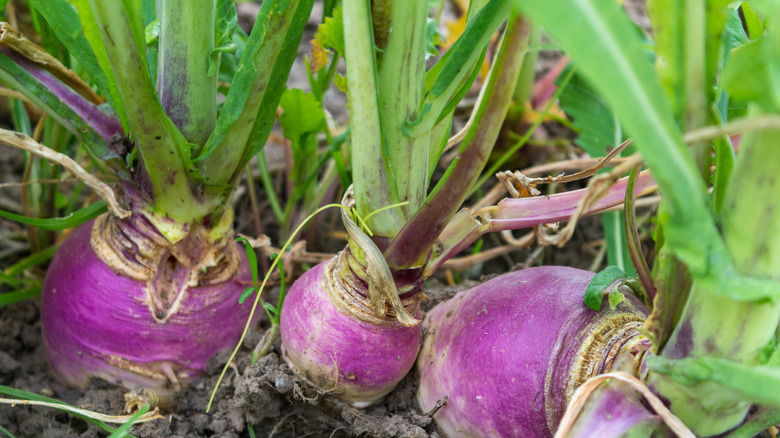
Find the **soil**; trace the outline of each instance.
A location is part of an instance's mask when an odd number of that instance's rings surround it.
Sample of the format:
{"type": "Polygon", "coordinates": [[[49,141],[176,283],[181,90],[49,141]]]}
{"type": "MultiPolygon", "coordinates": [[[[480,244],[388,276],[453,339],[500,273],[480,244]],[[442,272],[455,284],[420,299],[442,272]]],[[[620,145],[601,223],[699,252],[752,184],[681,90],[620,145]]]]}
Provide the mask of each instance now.
{"type": "MultiPolygon", "coordinates": [[[[260,325],[251,332],[217,392],[211,412],[205,412],[211,392],[228,357],[226,352],[209,361],[206,375],[191,387],[183,390],[172,400],[164,418],[134,426],[131,432],[136,437],[198,437],[231,438],[256,436],[269,437],[441,437],[429,414],[420,411],[415,402],[416,376],[414,370],[378,405],[365,409],[356,409],[328,396],[294,375],[279,355],[278,339],[271,353],[251,366],[251,352],[267,327],[267,321],[261,320],[260,325]]],[[[0,384],[54,398],[75,406],[110,415],[120,415],[125,405],[125,390],[97,380],[84,389],[67,388],[55,379],[46,362],[41,342],[39,307],[37,300],[28,300],[0,308],[0,384]]],[[[581,223],[571,242],[563,249],[534,248],[522,249],[478,265],[460,274],[462,284],[446,287],[444,275],[426,283],[426,292],[431,299],[424,303],[424,310],[474,284],[476,279],[521,267],[539,264],[561,264],[585,269],[602,267],[598,249],[603,238],[599,218],[586,218],[581,223]]],[[[87,438],[108,436],[106,432],[74,416],[50,408],[0,404],[0,426],[16,437],[78,437],[87,438]]],[[[0,223],[0,269],[10,265],[14,254],[25,255],[24,229],[3,219],[0,223]]],[[[256,236],[256,228],[246,190],[240,190],[235,205],[237,231],[256,236]]],[[[290,87],[308,88],[302,56],[310,52],[309,41],[319,17],[315,11],[289,83],[290,87]]],[[[20,179],[23,168],[19,154],[4,149],[0,155],[0,182],[20,179]]],[[[543,153],[538,149],[527,157],[528,165],[571,156],[576,151],[570,146],[543,153]]],[[[346,121],[346,100],[340,92],[327,97],[327,106],[338,123],[346,121]]],[[[11,211],[20,211],[17,192],[5,190],[0,197],[0,208],[11,211]]],[[[311,250],[333,252],[344,243],[334,238],[309,244],[311,250]]],[[[270,143],[266,150],[270,161],[284,162],[284,145],[270,143]]],[[[337,221],[326,219],[320,222],[318,235],[331,235],[337,221]]],[[[544,125],[536,139],[560,138],[561,134],[544,125]]],[[[497,235],[485,237],[484,249],[503,244],[497,235]]],[[[267,235],[274,236],[276,225],[266,219],[260,226],[267,235]]],[[[540,74],[556,62],[556,58],[547,56],[547,64],[539,67],[540,74]]],[[[245,15],[251,15],[252,3],[241,3],[245,15]]],[[[462,114],[456,124],[462,125],[468,116],[468,110],[462,114]]],[[[260,200],[261,211],[268,206],[260,200]]],[[[255,191],[263,193],[259,184],[255,191]]]]}

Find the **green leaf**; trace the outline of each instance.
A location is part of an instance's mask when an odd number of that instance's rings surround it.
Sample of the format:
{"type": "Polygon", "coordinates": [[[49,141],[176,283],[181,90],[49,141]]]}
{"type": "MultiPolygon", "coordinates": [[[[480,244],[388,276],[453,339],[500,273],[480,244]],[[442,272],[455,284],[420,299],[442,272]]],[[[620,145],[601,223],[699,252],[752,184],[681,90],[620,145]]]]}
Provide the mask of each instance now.
{"type": "Polygon", "coordinates": [[[426,60],[433,56],[438,56],[439,53],[437,47],[446,42],[443,35],[439,30],[438,23],[435,19],[428,17],[426,24],[426,60]]]}
{"type": "Polygon", "coordinates": [[[5,13],[7,4],[8,4],[10,0],[0,0],[0,21],[7,21],[7,18],[5,13]]]}
{"type": "Polygon", "coordinates": [[[34,287],[16,291],[0,293],[0,306],[3,306],[15,303],[21,301],[34,298],[40,296],[42,288],[38,286],[39,287],[34,287]]]}
{"type": "Polygon", "coordinates": [[[249,264],[253,280],[253,284],[256,289],[258,286],[258,272],[256,256],[254,249],[250,241],[243,237],[239,237],[236,241],[245,243],[245,253],[247,257],[249,264]]]}
{"type": "Polygon", "coordinates": [[[736,296],[743,300],[780,296],[776,282],[740,277],[711,216],[705,184],[676,124],[668,102],[655,74],[648,63],[641,44],[629,21],[615,2],[603,0],[549,0],[541,3],[528,0],[514,0],[525,14],[542,26],[568,50],[573,62],[615,112],[650,168],[664,198],[665,209],[657,216],[663,227],[665,243],[682,262],[686,264],[694,278],[704,287],[719,295],[736,296]]]}
{"type": "Polygon", "coordinates": [[[592,157],[599,157],[607,154],[607,146],[614,146],[623,138],[616,138],[620,127],[613,112],[603,101],[581,75],[575,74],[571,79],[559,97],[561,107],[572,120],[573,125],[578,134],[576,144],[580,146],[592,157]]]}
{"type": "Polygon", "coordinates": [[[44,18],[70,54],[75,57],[97,87],[100,93],[111,102],[111,95],[108,85],[108,80],[82,28],[77,11],[73,7],[67,0],[30,0],[30,2],[44,18]]]}
{"type": "Polygon", "coordinates": [[[263,304],[264,309],[265,309],[271,314],[275,317],[275,316],[277,313],[277,308],[273,305],[269,303],[265,302],[263,304]]]}
{"type": "MultiPolygon", "coordinates": [[[[4,54],[0,54],[0,78],[27,97],[33,102],[87,145],[94,154],[100,158],[107,161],[119,157],[109,146],[99,132],[91,126],[89,122],[63,100],[63,96],[59,96],[32,74],[4,54]]],[[[87,118],[90,114],[95,115],[103,108],[96,107],[75,92],[63,85],[63,93],[70,93],[68,99],[82,110],[87,118]]],[[[18,130],[32,136],[32,132],[28,131],[29,120],[25,121],[27,117],[23,105],[18,113],[13,113],[22,124],[18,130]]],[[[49,75],[45,71],[40,74],[49,75]]]]}
{"type": "Polygon", "coordinates": [[[322,131],[326,127],[326,123],[321,103],[316,98],[313,93],[307,93],[299,89],[291,89],[284,92],[280,101],[280,105],[284,111],[282,115],[279,119],[283,129],[285,137],[291,140],[298,140],[303,134],[322,131]]]}
{"type": "Polygon", "coordinates": [[[730,50],[747,43],[751,40],[746,33],[741,20],[739,12],[739,6],[729,8],[726,23],[726,50],[730,50]]]}
{"type": "Polygon", "coordinates": [[[343,56],[345,52],[343,13],[341,4],[333,12],[333,17],[326,17],[323,22],[318,28],[315,34],[315,40],[319,43],[322,48],[332,50],[343,56]]]}
{"type": "Polygon", "coordinates": [[[608,264],[616,266],[623,270],[630,277],[634,276],[636,272],[633,265],[629,254],[624,227],[624,217],[625,213],[621,211],[606,212],[601,214],[602,223],[604,230],[607,249],[607,260],[608,264]]]}
{"type": "Polygon", "coordinates": [[[242,293],[239,298],[239,303],[244,303],[252,294],[255,290],[255,286],[248,286],[242,293]]]}
{"type": "Polygon", "coordinates": [[[48,219],[32,218],[7,212],[0,210],[0,217],[35,226],[45,230],[61,230],[76,227],[94,218],[107,211],[105,202],[101,200],[77,211],[63,218],[54,218],[48,219]]]}
{"type": "MultiPolygon", "coordinates": [[[[1,426],[0,427],[0,432],[4,433],[7,437],[11,438],[15,438],[16,437],[12,434],[6,429],[1,426]]],[[[0,2],[1,3],[7,3],[8,0],[4,0],[6,1],[0,2]]],[[[1,9],[0,11],[2,11],[1,9]]]]}
{"type": "Polygon", "coordinates": [[[211,76],[215,75],[219,59],[221,53],[235,53],[238,47],[233,41],[233,35],[237,27],[238,19],[235,5],[233,0],[217,0],[215,20],[215,47],[209,55],[209,60],[208,75],[211,76]]]}
{"type": "Polygon", "coordinates": [[[258,67],[254,61],[255,56],[262,46],[265,39],[266,23],[271,13],[272,1],[264,2],[256,19],[256,24],[253,28],[242,55],[240,63],[233,78],[230,89],[217,120],[217,126],[209,137],[200,154],[194,161],[198,163],[204,160],[218,147],[229,131],[236,123],[242,114],[247,100],[251,93],[251,89],[258,67]]]}
{"type": "MultiPolygon", "coordinates": [[[[780,365],[763,365],[753,366],[724,359],[706,356],[698,358],[670,359],[659,356],[650,356],[646,362],[652,371],[669,376],[676,382],[682,385],[691,386],[706,382],[715,382],[722,388],[726,388],[738,399],[769,406],[780,407],[780,391],[773,390],[780,387],[780,365]]],[[[718,396],[725,397],[726,393],[718,396]]]]}
{"type": "Polygon", "coordinates": [[[779,53],[774,47],[772,39],[767,35],[754,40],[735,49],[731,53],[731,58],[723,72],[723,86],[733,99],[745,101],[754,101],[763,107],[766,111],[775,112],[780,111],[780,78],[776,72],[780,69],[778,62],[779,53]]]}
{"type": "Polygon", "coordinates": [[[144,31],[146,45],[150,47],[158,47],[160,30],[160,19],[155,19],[146,26],[144,31]]]}
{"type": "Polygon", "coordinates": [[[653,26],[653,33],[655,45],[656,59],[655,65],[658,76],[677,118],[681,116],[684,106],[685,95],[683,70],[684,66],[684,52],[683,37],[685,29],[685,17],[683,0],[650,0],[647,4],[648,15],[653,26]]]}
{"type": "Polygon", "coordinates": [[[297,54],[297,49],[300,43],[304,27],[310,15],[314,0],[302,0],[298,6],[289,28],[289,32],[285,37],[284,42],[275,63],[261,104],[255,120],[249,140],[249,144],[241,158],[241,167],[245,164],[262,149],[270,134],[279,102],[284,91],[287,78],[297,54]]]}
{"type": "Polygon", "coordinates": [[[603,298],[608,292],[609,287],[619,280],[627,279],[628,275],[622,270],[615,266],[609,266],[602,271],[598,273],[591,279],[585,292],[584,299],[586,306],[592,310],[596,311],[600,310],[603,298]]]}
{"type": "Polygon", "coordinates": [[[616,290],[612,290],[608,295],[608,298],[610,309],[614,311],[620,303],[621,303],[625,300],[625,296],[620,292],[616,290]]]}
{"type": "MultiPolygon", "coordinates": [[[[30,268],[44,263],[51,259],[59,247],[59,244],[55,244],[45,249],[24,258],[2,271],[2,274],[6,276],[11,277],[18,275],[30,268]]],[[[0,284],[2,284],[2,279],[0,279],[0,284]]]]}
{"type": "Polygon", "coordinates": [[[748,2],[742,2],[740,7],[742,11],[747,29],[747,32],[750,39],[755,39],[764,34],[764,27],[758,14],[748,2]]]}

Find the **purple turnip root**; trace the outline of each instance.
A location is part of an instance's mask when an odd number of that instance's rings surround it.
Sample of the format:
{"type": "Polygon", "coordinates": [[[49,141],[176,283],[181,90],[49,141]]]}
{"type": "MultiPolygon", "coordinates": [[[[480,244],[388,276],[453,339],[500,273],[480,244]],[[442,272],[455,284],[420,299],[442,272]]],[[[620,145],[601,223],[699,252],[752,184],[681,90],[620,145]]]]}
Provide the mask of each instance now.
{"type": "MultiPolygon", "coordinates": [[[[416,358],[421,334],[419,325],[409,326],[401,324],[391,309],[384,317],[380,317],[369,307],[366,284],[351,272],[348,262],[349,253],[349,248],[329,261],[322,263],[311,269],[295,282],[286,295],[280,321],[280,331],[283,345],[282,350],[286,362],[299,374],[330,394],[359,407],[365,407],[377,401],[390,392],[412,367],[416,358]]],[[[420,318],[419,293],[413,291],[400,298],[409,315],[420,318]]]]}
{"type": "Polygon", "coordinates": [[[238,297],[252,280],[246,257],[233,242],[231,233],[210,245],[206,243],[209,232],[204,229],[194,229],[176,245],[152,245],[165,240],[144,216],[137,214],[122,222],[106,215],[79,227],[65,240],[53,259],[42,290],[41,313],[44,349],[55,374],[70,385],[85,386],[93,376],[129,387],[152,388],[165,397],[204,372],[207,361],[218,352],[233,347],[240,336],[250,312],[252,303],[239,304],[238,297]]]}
{"type": "Polygon", "coordinates": [[[556,429],[576,388],[592,376],[618,370],[636,375],[650,342],[638,331],[647,315],[645,305],[629,293],[614,311],[605,306],[599,313],[588,309],[583,302],[583,295],[594,273],[565,267],[546,266],[508,273],[465,291],[438,305],[427,314],[423,323],[423,344],[417,363],[420,381],[417,397],[421,410],[428,411],[446,397],[446,404],[437,411],[434,417],[439,427],[449,438],[470,436],[521,437],[550,437],[556,429]]]}

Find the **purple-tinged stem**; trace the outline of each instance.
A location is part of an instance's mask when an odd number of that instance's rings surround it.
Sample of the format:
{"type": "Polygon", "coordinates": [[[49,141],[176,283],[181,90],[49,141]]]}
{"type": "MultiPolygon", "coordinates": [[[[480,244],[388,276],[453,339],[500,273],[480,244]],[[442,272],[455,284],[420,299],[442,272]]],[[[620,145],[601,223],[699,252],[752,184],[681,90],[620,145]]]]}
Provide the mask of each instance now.
{"type": "Polygon", "coordinates": [[[50,73],[12,50],[1,46],[0,50],[11,62],[0,62],[0,69],[13,76],[12,80],[19,82],[21,86],[15,87],[26,96],[38,104],[87,144],[101,148],[107,147],[117,155],[122,155],[125,151],[113,141],[115,136],[123,134],[122,126],[118,118],[105,112],[55,77],[50,73]],[[102,141],[95,138],[94,134],[98,135],[102,141]],[[20,74],[21,70],[25,71],[27,75],[20,74]]]}
{"type": "Polygon", "coordinates": [[[389,266],[396,269],[420,266],[424,262],[440,234],[456,213],[456,209],[462,204],[469,190],[477,179],[487,160],[498,135],[501,125],[512,99],[512,92],[517,81],[524,57],[517,54],[524,53],[528,41],[529,24],[519,16],[513,16],[510,21],[485,89],[483,100],[473,122],[474,129],[469,131],[454,164],[426,200],[420,209],[398,234],[384,253],[389,266]]]}
{"type": "Polygon", "coordinates": [[[213,130],[217,119],[216,101],[217,87],[217,73],[208,76],[210,54],[215,45],[215,34],[206,30],[213,28],[215,16],[215,3],[211,0],[166,0],[161,3],[162,14],[160,33],[157,78],[157,89],[161,103],[167,114],[189,142],[199,145],[203,145],[213,130]]]}
{"type": "MultiPolygon", "coordinates": [[[[445,261],[462,251],[484,234],[491,232],[527,228],[568,219],[574,214],[580,201],[585,195],[588,189],[582,189],[554,195],[525,198],[516,198],[504,199],[496,206],[489,207],[472,212],[464,208],[452,219],[437,240],[435,250],[426,269],[426,275],[432,273],[445,261]]],[[[626,189],[628,178],[622,178],[606,192],[604,196],[593,204],[584,214],[597,213],[622,203],[626,189]]],[[[637,179],[635,193],[640,196],[647,194],[655,190],[655,183],[648,171],[643,171],[637,179]]]]}

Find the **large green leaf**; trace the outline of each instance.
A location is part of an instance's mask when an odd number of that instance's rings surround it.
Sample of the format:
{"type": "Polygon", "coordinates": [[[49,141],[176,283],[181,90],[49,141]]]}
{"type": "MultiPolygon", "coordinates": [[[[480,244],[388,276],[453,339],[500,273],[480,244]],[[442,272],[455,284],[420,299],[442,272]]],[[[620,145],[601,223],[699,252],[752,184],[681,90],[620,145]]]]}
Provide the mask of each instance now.
{"type": "Polygon", "coordinates": [[[780,66],[778,62],[778,51],[771,36],[763,36],[733,50],[729,61],[723,73],[723,86],[730,94],[732,98],[744,101],[755,101],[767,111],[775,112],[780,111],[780,66]]]}
{"type": "MultiPolygon", "coordinates": [[[[771,365],[751,366],[721,358],[707,357],[680,359],[670,359],[659,356],[652,356],[647,359],[647,363],[653,371],[669,376],[681,385],[693,386],[703,382],[715,382],[726,388],[737,398],[764,405],[776,407],[780,407],[780,391],[775,390],[780,387],[780,365],[771,365]]],[[[725,397],[725,393],[718,396],[725,397]]]]}
{"type": "Polygon", "coordinates": [[[747,300],[779,296],[775,282],[743,278],[738,275],[710,214],[705,186],[692,157],[685,145],[664,92],[647,59],[631,24],[616,3],[610,0],[552,0],[541,2],[526,0],[514,0],[526,14],[541,25],[569,51],[575,65],[616,113],[650,168],[666,202],[666,211],[659,214],[659,221],[664,227],[666,243],[690,269],[692,274],[715,293],[747,300]]]}

